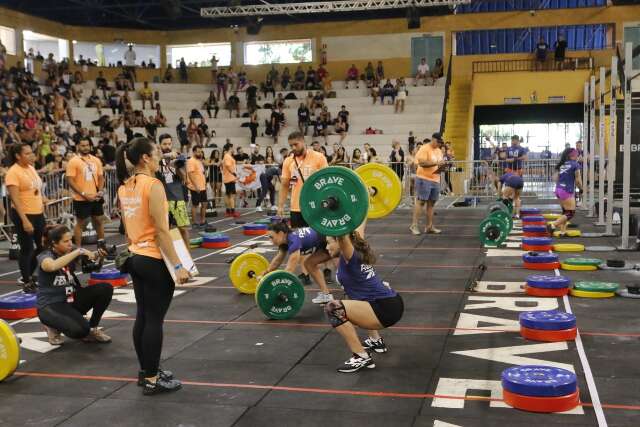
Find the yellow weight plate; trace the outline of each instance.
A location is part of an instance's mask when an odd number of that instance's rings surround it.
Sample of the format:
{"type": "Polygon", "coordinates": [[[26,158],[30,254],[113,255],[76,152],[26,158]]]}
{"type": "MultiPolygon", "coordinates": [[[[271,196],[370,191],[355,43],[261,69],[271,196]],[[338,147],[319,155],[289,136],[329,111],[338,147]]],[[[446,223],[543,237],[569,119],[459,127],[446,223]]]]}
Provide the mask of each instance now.
{"type": "Polygon", "coordinates": [[[558,219],[561,215],[562,214],[551,213],[547,213],[542,215],[546,220],[554,221],[558,219]]]}
{"type": "MultiPolygon", "coordinates": [[[[582,235],[581,234],[580,230],[572,229],[566,230],[565,237],[579,237],[582,235]]],[[[560,231],[555,231],[554,233],[554,237],[560,237],[560,231]]]]}
{"type": "Polygon", "coordinates": [[[562,243],[558,244],[554,244],[552,249],[556,252],[581,252],[585,250],[585,249],[584,245],[580,244],[562,243]]]}
{"type": "Polygon", "coordinates": [[[370,193],[369,202],[368,218],[372,219],[381,218],[388,215],[395,210],[401,200],[402,194],[402,185],[400,180],[396,173],[389,167],[375,163],[368,163],[357,168],[355,171],[365,184],[370,193]]]}
{"type": "Polygon", "coordinates": [[[255,294],[258,283],[257,276],[262,276],[269,267],[269,263],[267,259],[261,255],[254,253],[246,253],[237,257],[232,263],[229,270],[229,277],[235,288],[242,293],[247,294],[255,294]]]}
{"type": "Polygon", "coordinates": [[[17,336],[11,326],[5,321],[0,319],[0,382],[13,374],[18,366],[20,358],[20,348],[17,336]]]}
{"type": "Polygon", "coordinates": [[[562,270],[577,271],[594,271],[598,269],[597,266],[589,265],[571,265],[563,263],[560,264],[562,270]]]}
{"type": "Polygon", "coordinates": [[[573,296],[585,298],[609,298],[614,296],[616,294],[613,292],[592,292],[573,289],[571,289],[569,293],[573,296]]]}

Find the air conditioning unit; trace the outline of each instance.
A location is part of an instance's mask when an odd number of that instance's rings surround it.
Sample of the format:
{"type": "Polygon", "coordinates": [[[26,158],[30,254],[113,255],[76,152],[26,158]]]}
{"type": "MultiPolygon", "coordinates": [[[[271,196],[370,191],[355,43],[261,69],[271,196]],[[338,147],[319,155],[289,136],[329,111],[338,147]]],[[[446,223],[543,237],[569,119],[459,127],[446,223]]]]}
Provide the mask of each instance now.
{"type": "Polygon", "coordinates": [[[564,103],[566,100],[565,96],[552,96],[548,97],[548,103],[564,103]]]}
{"type": "Polygon", "coordinates": [[[519,97],[506,97],[508,98],[504,98],[504,104],[512,105],[516,104],[520,104],[522,103],[522,99],[519,97]]]}

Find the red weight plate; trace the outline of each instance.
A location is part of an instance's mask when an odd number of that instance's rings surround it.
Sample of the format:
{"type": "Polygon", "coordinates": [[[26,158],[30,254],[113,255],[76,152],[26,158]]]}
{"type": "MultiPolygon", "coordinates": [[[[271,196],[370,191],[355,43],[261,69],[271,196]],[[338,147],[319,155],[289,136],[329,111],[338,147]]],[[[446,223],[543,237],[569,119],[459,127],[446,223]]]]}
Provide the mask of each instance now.
{"type": "Polygon", "coordinates": [[[543,252],[547,252],[553,250],[553,246],[551,245],[540,245],[542,246],[532,245],[522,244],[522,250],[527,251],[543,252]]]}
{"type": "Polygon", "coordinates": [[[515,394],[503,389],[503,398],[505,403],[514,408],[532,412],[546,413],[563,412],[571,410],[579,405],[579,389],[570,395],[555,397],[534,397],[515,394]]]}
{"type": "Polygon", "coordinates": [[[569,294],[569,288],[539,288],[533,287],[526,285],[525,288],[525,293],[530,296],[547,297],[561,297],[569,294]]]}
{"type": "Polygon", "coordinates": [[[246,235],[263,235],[267,234],[268,230],[243,230],[243,234],[246,235]]]}
{"type": "Polygon", "coordinates": [[[577,329],[576,327],[570,329],[560,330],[543,330],[533,329],[521,326],[520,331],[521,336],[526,339],[536,341],[549,342],[568,341],[575,340],[577,329]]]}
{"type": "Polygon", "coordinates": [[[523,262],[523,265],[525,269],[534,270],[550,270],[559,269],[560,267],[560,263],[558,262],[540,263],[531,263],[523,262]]]}
{"type": "Polygon", "coordinates": [[[202,248],[213,249],[227,248],[227,247],[231,246],[230,242],[228,241],[224,241],[226,242],[203,242],[201,246],[202,248]]]}
{"type": "Polygon", "coordinates": [[[549,237],[548,233],[546,232],[523,232],[523,236],[526,237],[549,237]]]}
{"type": "Polygon", "coordinates": [[[15,320],[29,318],[37,317],[37,307],[22,309],[6,309],[0,310],[0,319],[11,320],[15,320]]]}
{"type": "Polygon", "coordinates": [[[126,286],[128,282],[128,278],[123,278],[119,279],[112,279],[108,280],[102,279],[89,279],[88,281],[88,285],[94,285],[100,283],[108,283],[112,285],[114,287],[119,287],[126,286]]]}

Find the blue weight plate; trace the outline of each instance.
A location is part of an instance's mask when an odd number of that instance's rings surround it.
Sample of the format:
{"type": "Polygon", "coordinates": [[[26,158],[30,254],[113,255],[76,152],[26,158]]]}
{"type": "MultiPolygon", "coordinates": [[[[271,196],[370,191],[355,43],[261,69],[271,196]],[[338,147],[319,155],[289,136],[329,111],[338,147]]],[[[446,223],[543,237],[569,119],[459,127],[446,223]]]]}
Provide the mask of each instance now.
{"type": "Polygon", "coordinates": [[[524,232],[535,232],[540,233],[548,231],[546,230],[548,229],[544,226],[536,225],[523,225],[522,230],[524,232]]]}
{"type": "Polygon", "coordinates": [[[217,243],[228,242],[230,237],[224,236],[210,237],[204,236],[202,242],[203,243],[217,243]]]}
{"type": "Polygon", "coordinates": [[[522,219],[523,224],[529,222],[546,222],[545,218],[543,216],[539,216],[535,215],[534,216],[530,216],[524,217],[522,219]]]}
{"type": "Polygon", "coordinates": [[[545,263],[558,262],[559,259],[557,254],[545,252],[528,252],[522,256],[523,262],[532,263],[545,263]]]}
{"type": "Polygon", "coordinates": [[[567,276],[536,275],[530,275],[526,278],[526,282],[528,286],[536,288],[552,289],[556,289],[567,288],[571,285],[571,281],[567,276]]]}
{"type": "Polygon", "coordinates": [[[539,330],[550,330],[554,331],[574,328],[576,325],[576,317],[572,314],[554,310],[549,311],[532,311],[520,313],[519,318],[520,325],[527,328],[539,330]]]}
{"type": "Polygon", "coordinates": [[[120,270],[114,269],[103,269],[99,272],[94,272],[90,274],[90,278],[93,279],[97,279],[108,280],[117,279],[127,276],[119,271],[120,270]]]}
{"type": "Polygon", "coordinates": [[[536,208],[521,208],[520,211],[521,215],[524,214],[528,215],[533,214],[538,214],[540,213],[540,209],[536,208]]]}
{"type": "Polygon", "coordinates": [[[552,238],[548,237],[523,237],[522,240],[522,244],[534,246],[543,246],[552,245],[552,238]]]}
{"type": "Polygon", "coordinates": [[[224,239],[229,240],[229,236],[225,234],[217,232],[218,233],[209,233],[203,232],[205,233],[199,233],[200,236],[204,239],[224,239]]]}
{"type": "Polygon", "coordinates": [[[7,295],[0,297],[0,309],[4,310],[27,309],[35,307],[37,298],[36,294],[26,294],[22,292],[13,294],[7,295]]]}
{"type": "Polygon", "coordinates": [[[263,224],[258,224],[252,223],[254,224],[249,224],[243,225],[243,229],[246,230],[265,230],[269,227],[267,225],[263,224]]]}
{"type": "Polygon", "coordinates": [[[575,374],[567,370],[550,366],[524,365],[509,368],[503,371],[501,376],[503,388],[508,391],[520,395],[536,397],[554,397],[565,396],[574,393],[577,389],[577,378],[575,374]]]}

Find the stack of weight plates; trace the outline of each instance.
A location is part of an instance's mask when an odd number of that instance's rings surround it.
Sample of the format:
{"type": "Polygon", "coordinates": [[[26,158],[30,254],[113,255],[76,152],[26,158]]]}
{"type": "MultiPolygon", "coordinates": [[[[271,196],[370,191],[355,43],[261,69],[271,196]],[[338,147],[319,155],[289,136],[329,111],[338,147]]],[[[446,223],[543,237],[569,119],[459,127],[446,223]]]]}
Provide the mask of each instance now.
{"type": "Polygon", "coordinates": [[[0,319],[13,320],[28,318],[32,318],[37,316],[36,300],[37,300],[36,294],[26,294],[22,292],[1,296],[0,299],[0,319]]]}
{"type": "Polygon", "coordinates": [[[533,311],[520,313],[519,318],[521,336],[528,340],[548,342],[553,342],[574,340],[577,332],[576,323],[576,317],[572,314],[554,310],[552,311],[533,311]]]}
{"type": "Polygon", "coordinates": [[[203,242],[203,237],[196,237],[198,238],[194,238],[190,239],[189,245],[191,249],[199,248],[203,242]]]}
{"type": "Polygon", "coordinates": [[[577,376],[572,372],[564,369],[548,366],[526,365],[509,368],[503,371],[501,376],[503,391],[503,398],[505,403],[517,409],[533,412],[549,413],[570,411],[579,405],[579,391],[577,385],[577,376]]]}
{"type": "Polygon", "coordinates": [[[603,262],[601,259],[576,257],[574,258],[568,258],[562,261],[561,265],[560,265],[563,270],[576,271],[593,271],[597,270],[599,265],[603,262]]]}
{"type": "Polygon", "coordinates": [[[94,285],[100,283],[108,283],[115,287],[119,287],[126,286],[129,280],[129,276],[120,272],[120,271],[116,269],[111,268],[109,269],[103,269],[100,271],[91,273],[88,282],[89,285],[94,285]]]}
{"type": "Polygon", "coordinates": [[[523,225],[522,229],[523,237],[547,237],[548,233],[545,225],[523,225]]]}
{"type": "Polygon", "coordinates": [[[267,234],[268,229],[267,225],[263,224],[259,224],[253,223],[251,224],[247,224],[243,226],[243,234],[246,235],[262,235],[267,234]]]}
{"type": "Polygon", "coordinates": [[[529,275],[526,279],[525,293],[530,296],[545,297],[560,297],[568,294],[571,283],[570,279],[564,276],[546,275],[529,275]]]}
{"type": "Polygon", "coordinates": [[[522,237],[522,249],[526,251],[533,251],[544,252],[552,250],[552,239],[549,237],[522,237]]]}
{"type": "Polygon", "coordinates": [[[202,236],[202,240],[201,247],[209,249],[217,249],[226,248],[230,246],[230,241],[228,236],[222,233],[203,233],[202,236]]]}
{"type": "Polygon", "coordinates": [[[572,296],[587,298],[606,298],[613,297],[620,286],[615,283],[600,282],[592,281],[582,281],[574,284],[574,285],[570,292],[572,296]]]}
{"type": "Polygon", "coordinates": [[[540,209],[536,208],[524,208],[524,207],[520,209],[520,217],[524,219],[525,217],[532,216],[539,216],[540,214],[540,209]]]}
{"type": "Polygon", "coordinates": [[[546,225],[546,221],[544,217],[543,216],[535,215],[532,215],[528,216],[522,217],[522,222],[523,226],[528,225],[539,225],[544,226],[546,225]]]}
{"type": "Polygon", "coordinates": [[[531,270],[552,270],[556,269],[560,267],[559,260],[557,255],[553,253],[543,252],[532,252],[534,251],[526,253],[522,256],[524,268],[531,270]]]}

